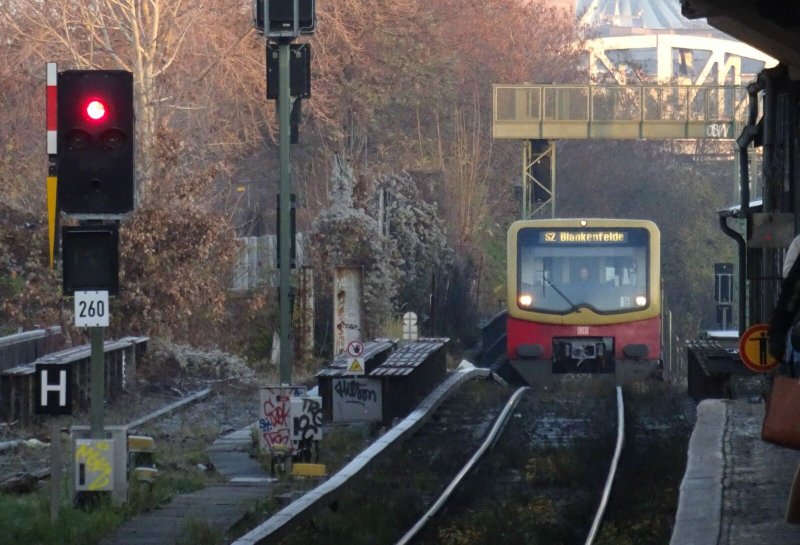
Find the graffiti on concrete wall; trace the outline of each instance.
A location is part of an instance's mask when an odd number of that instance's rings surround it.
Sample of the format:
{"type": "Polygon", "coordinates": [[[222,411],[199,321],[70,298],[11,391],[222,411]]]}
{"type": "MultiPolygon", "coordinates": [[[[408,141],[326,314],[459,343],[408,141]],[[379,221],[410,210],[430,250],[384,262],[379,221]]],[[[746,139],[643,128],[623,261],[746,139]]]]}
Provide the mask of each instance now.
{"type": "Polygon", "coordinates": [[[363,270],[359,267],[337,267],[334,272],[333,290],[334,318],[334,354],[338,355],[343,353],[350,342],[362,340],[363,318],[363,270]]]}
{"type": "Polygon", "coordinates": [[[332,416],[334,422],[371,421],[380,421],[382,417],[382,388],[380,379],[358,378],[333,379],[332,386],[332,416]]]}

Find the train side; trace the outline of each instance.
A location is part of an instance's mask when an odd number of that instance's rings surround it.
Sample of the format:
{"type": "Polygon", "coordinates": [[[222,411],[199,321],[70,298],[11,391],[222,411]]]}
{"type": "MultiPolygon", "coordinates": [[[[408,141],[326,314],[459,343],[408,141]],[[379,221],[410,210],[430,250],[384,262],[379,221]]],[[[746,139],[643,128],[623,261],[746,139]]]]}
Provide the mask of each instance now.
{"type": "Polygon", "coordinates": [[[661,330],[660,233],[655,223],[645,220],[595,219],[520,220],[511,225],[508,235],[507,358],[513,368],[529,383],[548,383],[554,373],[614,373],[618,383],[634,381],[649,375],[661,368],[661,330]]]}

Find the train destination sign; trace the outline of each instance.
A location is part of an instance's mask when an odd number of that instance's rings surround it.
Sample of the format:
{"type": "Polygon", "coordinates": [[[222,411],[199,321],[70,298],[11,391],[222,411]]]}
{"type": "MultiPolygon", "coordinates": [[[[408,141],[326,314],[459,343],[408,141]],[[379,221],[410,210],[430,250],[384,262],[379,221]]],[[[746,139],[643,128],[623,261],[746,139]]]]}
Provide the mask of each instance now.
{"type": "Polygon", "coordinates": [[[623,243],[627,242],[627,233],[623,231],[545,231],[540,234],[540,242],[549,243],[623,243]]]}

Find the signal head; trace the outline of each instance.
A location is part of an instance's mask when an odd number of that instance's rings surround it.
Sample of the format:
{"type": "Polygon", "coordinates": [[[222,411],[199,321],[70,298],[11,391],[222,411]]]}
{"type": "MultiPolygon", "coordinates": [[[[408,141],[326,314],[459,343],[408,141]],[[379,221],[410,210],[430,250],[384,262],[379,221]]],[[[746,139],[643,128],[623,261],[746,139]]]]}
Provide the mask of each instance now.
{"type": "Polygon", "coordinates": [[[90,120],[97,122],[101,121],[106,118],[107,114],[107,108],[104,102],[100,100],[96,99],[91,99],[87,104],[85,108],[86,114],[90,120]]]}

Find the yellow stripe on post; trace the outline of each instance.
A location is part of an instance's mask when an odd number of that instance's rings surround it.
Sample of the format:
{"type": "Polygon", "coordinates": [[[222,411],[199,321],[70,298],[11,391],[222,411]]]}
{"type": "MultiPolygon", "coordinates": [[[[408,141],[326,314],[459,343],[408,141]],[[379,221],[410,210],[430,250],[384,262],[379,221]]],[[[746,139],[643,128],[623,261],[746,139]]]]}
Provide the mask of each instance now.
{"type": "Polygon", "coordinates": [[[51,176],[47,176],[47,196],[48,218],[49,250],[50,267],[54,269],[54,255],[55,239],[57,200],[57,177],[51,176]]]}

